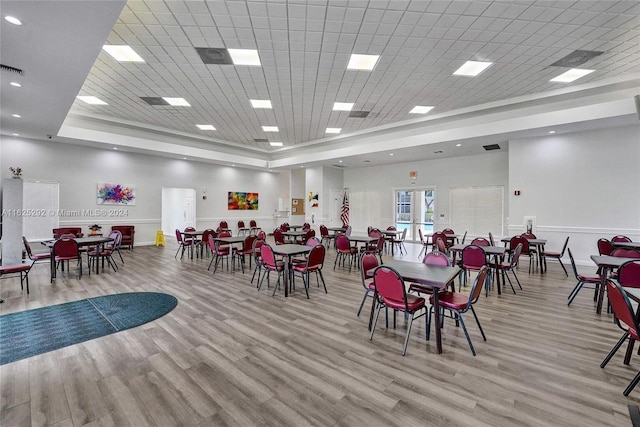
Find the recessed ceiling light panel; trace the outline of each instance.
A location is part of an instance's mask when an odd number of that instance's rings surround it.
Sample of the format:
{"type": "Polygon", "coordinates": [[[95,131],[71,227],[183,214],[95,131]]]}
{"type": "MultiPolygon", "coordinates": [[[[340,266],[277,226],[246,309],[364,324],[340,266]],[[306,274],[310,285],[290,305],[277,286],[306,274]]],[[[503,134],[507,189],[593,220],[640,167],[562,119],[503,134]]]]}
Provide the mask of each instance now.
{"type": "Polygon", "coordinates": [[[270,145],[274,147],[282,147],[283,145],[283,143],[281,142],[270,142],[270,145]]]}
{"type": "Polygon", "coordinates": [[[203,125],[199,124],[195,125],[201,130],[216,130],[216,129],[213,125],[207,124],[203,125]]]}
{"type": "Polygon", "coordinates": [[[8,15],[3,18],[6,20],[6,21],[12,24],[20,26],[22,23],[18,18],[11,16],[8,15]]]}
{"type": "Polygon", "coordinates": [[[260,108],[269,109],[273,108],[270,100],[260,100],[250,99],[251,104],[253,108],[259,109],[260,108]]]}
{"type": "Polygon", "coordinates": [[[263,131],[266,132],[279,132],[279,130],[277,126],[262,126],[263,131]]]}
{"type": "Polygon", "coordinates": [[[77,96],[77,100],[78,99],[88,104],[93,105],[108,105],[107,103],[98,98],[94,96],[77,96]]]}
{"type": "Polygon", "coordinates": [[[245,65],[260,66],[261,64],[259,56],[257,50],[247,49],[227,49],[228,52],[235,66],[236,65],[245,65]]]}
{"type": "Polygon", "coordinates": [[[163,97],[163,98],[169,105],[176,106],[184,106],[188,107],[192,106],[183,98],[177,97],[163,97]]]}
{"type": "Polygon", "coordinates": [[[468,61],[459,68],[452,75],[471,76],[476,76],[478,75],[487,68],[492,65],[492,62],[468,61]]]}
{"type": "Polygon", "coordinates": [[[411,114],[426,114],[434,108],[433,106],[422,106],[418,105],[408,112],[411,114]]]}
{"type": "Polygon", "coordinates": [[[569,70],[550,80],[551,82],[555,82],[570,83],[595,71],[596,70],[580,69],[574,68],[569,70]]]}
{"type": "Polygon", "coordinates": [[[22,85],[18,82],[13,81],[9,83],[11,84],[9,85],[16,87],[22,87],[22,85]]]}
{"type": "Polygon", "coordinates": [[[115,59],[120,62],[145,62],[143,58],[138,55],[130,46],[126,45],[104,45],[102,50],[104,50],[115,59]]]}
{"type": "Polygon", "coordinates": [[[356,54],[352,54],[346,69],[357,70],[365,70],[372,71],[379,59],[380,55],[370,55],[356,54]]]}
{"type": "Polygon", "coordinates": [[[333,111],[351,111],[354,105],[354,103],[349,103],[335,102],[333,106],[333,111]]]}
{"type": "Polygon", "coordinates": [[[341,132],[341,128],[326,128],[326,129],[325,133],[330,134],[337,134],[341,132]]]}

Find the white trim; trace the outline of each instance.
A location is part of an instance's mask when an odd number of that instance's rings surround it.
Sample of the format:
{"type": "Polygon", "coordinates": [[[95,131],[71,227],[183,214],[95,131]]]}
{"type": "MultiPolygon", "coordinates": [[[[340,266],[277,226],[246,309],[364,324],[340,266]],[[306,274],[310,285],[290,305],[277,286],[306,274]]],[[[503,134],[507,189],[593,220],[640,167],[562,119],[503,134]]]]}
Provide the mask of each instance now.
{"type": "MultiPolygon", "coordinates": [[[[566,233],[581,234],[597,234],[606,236],[611,234],[611,237],[620,234],[640,237],[640,229],[622,228],[604,228],[582,227],[560,226],[547,226],[535,225],[538,232],[566,233]]],[[[508,225],[507,229],[522,230],[523,225],[508,225]]]]}

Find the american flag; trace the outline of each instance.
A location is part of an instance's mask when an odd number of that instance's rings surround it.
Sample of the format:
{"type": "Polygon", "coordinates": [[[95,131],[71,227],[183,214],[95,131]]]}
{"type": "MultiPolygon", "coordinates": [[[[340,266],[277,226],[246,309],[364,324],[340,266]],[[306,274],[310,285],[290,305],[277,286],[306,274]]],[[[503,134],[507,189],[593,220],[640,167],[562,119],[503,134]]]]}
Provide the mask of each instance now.
{"type": "Polygon", "coordinates": [[[344,194],[340,217],[343,224],[343,228],[349,225],[349,203],[347,195],[347,193],[345,190],[344,194]]]}

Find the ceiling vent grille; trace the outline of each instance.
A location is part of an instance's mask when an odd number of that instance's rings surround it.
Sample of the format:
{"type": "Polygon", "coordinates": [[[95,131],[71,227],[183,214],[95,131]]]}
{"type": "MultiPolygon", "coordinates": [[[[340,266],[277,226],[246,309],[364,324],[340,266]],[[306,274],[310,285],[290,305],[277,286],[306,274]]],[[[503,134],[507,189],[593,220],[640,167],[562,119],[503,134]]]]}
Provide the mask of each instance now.
{"type": "Polygon", "coordinates": [[[168,102],[161,97],[141,97],[139,98],[150,105],[155,106],[166,105],[170,105],[168,102]]]}
{"type": "Polygon", "coordinates": [[[599,51],[575,50],[575,51],[555,62],[551,66],[563,67],[570,68],[575,68],[604,53],[605,52],[599,51]]]}
{"type": "Polygon", "coordinates": [[[492,144],[488,145],[484,145],[483,147],[486,151],[499,150],[500,148],[501,147],[497,144],[492,144]]]}
{"type": "Polygon", "coordinates": [[[348,117],[355,118],[366,118],[370,113],[370,111],[351,111],[348,117]]]}
{"type": "Polygon", "coordinates": [[[340,168],[344,168],[347,166],[335,164],[331,166],[334,166],[332,167],[340,168]]]}
{"type": "Polygon", "coordinates": [[[24,70],[13,67],[2,64],[0,64],[0,68],[2,71],[6,71],[14,73],[21,75],[23,75],[23,71],[24,70]]]}
{"type": "Polygon", "coordinates": [[[195,47],[196,50],[202,60],[206,64],[216,64],[233,65],[233,62],[226,48],[201,48],[195,47]]]}
{"type": "Polygon", "coordinates": [[[270,141],[267,139],[261,138],[258,138],[254,139],[254,142],[257,143],[267,143],[270,141]]]}

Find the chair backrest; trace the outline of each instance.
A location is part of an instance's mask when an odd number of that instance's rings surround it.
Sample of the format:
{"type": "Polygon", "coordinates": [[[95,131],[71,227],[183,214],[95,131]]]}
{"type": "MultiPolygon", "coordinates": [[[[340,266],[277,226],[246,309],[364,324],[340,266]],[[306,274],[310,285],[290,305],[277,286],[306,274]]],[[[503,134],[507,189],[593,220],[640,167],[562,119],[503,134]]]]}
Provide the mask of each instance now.
{"type": "Polygon", "coordinates": [[[613,280],[609,279],[607,281],[607,291],[610,304],[614,314],[616,323],[624,330],[628,330],[635,340],[638,336],[639,326],[631,302],[620,284],[613,280]],[[622,321],[626,326],[621,325],[622,321]]]}
{"type": "Polygon", "coordinates": [[[255,220],[250,220],[250,227],[253,228],[257,227],[257,224],[255,220]]]}
{"type": "Polygon", "coordinates": [[[533,233],[529,232],[526,232],[521,234],[521,237],[524,237],[526,239],[537,239],[537,238],[533,233]]]}
{"type": "Polygon", "coordinates": [[[266,232],[261,230],[261,231],[257,233],[257,235],[258,239],[265,240],[266,240],[266,232]]]}
{"type": "Polygon", "coordinates": [[[320,225],[319,229],[320,231],[321,237],[327,237],[329,236],[328,229],[325,225],[320,225]]]}
{"type": "Polygon", "coordinates": [[[311,249],[307,258],[307,268],[314,267],[321,268],[324,262],[326,251],[325,245],[318,244],[311,249]]]}
{"type": "Polygon", "coordinates": [[[122,233],[118,230],[112,230],[109,234],[108,238],[112,238],[114,239],[112,243],[111,244],[113,249],[117,249],[120,247],[122,240],[122,233]]]}
{"type": "Polygon", "coordinates": [[[26,237],[24,236],[22,236],[23,243],[27,254],[30,259],[32,258],[32,251],[29,243],[26,237]]]}
{"type": "Polygon", "coordinates": [[[374,272],[374,285],[379,296],[384,299],[396,301],[404,302],[405,310],[408,310],[407,304],[406,291],[403,279],[397,271],[390,267],[380,265],[374,272]]]}
{"type": "Polygon", "coordinates": [[[315,230],[311,229],[307,229],[309,230],[306,230],[306,233],[304,238],[305,242],[309,240],[310,238],[315,237],[315,230]]]}
{"type": "Polygon", "coordinates": [[[254,235],[250,235],[245,238],[243,245],[242,252],[245,253],[250,253],[253,249],[253,245],[254,241],[258,238],[254,235]]]}
{"type": "Polygon", "coordinates": [[[467,310],[470,305],[475,303],[478,299],[481,293],[483,286],[486,281],[487,276],[489,269],[489,267],[485,265],[479,271],[475,279],[471,290],[469,296],[469,301],[467,306],[467,310]]]}
{"type": "Polygon", "coordinates": [[[305,231],[307,231],[311,229],[311,227],[309,223],[308,222],[304,222],[302,230],[305,231]]]}
{"type": "Polygon", "coordinates": [[[613,247],[610,241],[604,238],[602,238],[598,240],[597,244],[598,250],[600,255],[610,255],[613,249],[613,247]]]}
{"type": "Polygon", "coordinates": [[[276,228],[273,233],[275,242],[277,244],[284,244],[284,240],[281,229],[276,228]]]}
{"type": "Polygon", "coordinates": [[[243,220],[239,220],[237,223],[237,226],[239,230],[245,228],[245,224],[243,220]]]}
{"type": "Polygon", "coordinates": [[[224,231],[221,231],[218,235],[218,237],[223,238],[228,237],[232,237],[231,232],[228,230],[224,231]]]}
{"type": "Polygon", "coordinates": [[[217,233],[212,229],[205,229],[202,236],[202,241],[206,243],[204,244],[207,244],[209,240],[209,235],[212,235],[214,238],[217,237],[217,233]]]}
{"type": "Polygon", "coordinates": [[[208,238],[208,243],[209,247],[212,252],[212,253],[216,253],[217,249],[216,247],[216,243],[214,239],[214,235],[210,234],[208,238]]]}
{"type": "Polygon", "coordinates": [[[281,224],[279,228],[281,230],[279,231],[285,232],[289,230],[289,225],[288,223],[284,223],[282,224],[281,224]]]}
{"type": "Polygon", "coordinates": [[[224,220],[220,222],[219,227],[222,229],[226,229],[228,228],[228,224],[226,220],[225,222],[224,220]]]}
{"type": "Polygon", "coordinates": [[[350,250],[350,242],[347,236],[343,235],[341,235],[336,237],[336,247],[339,252],[341,250],[346,251],[350,250]]]}
{"type": "Polygon", "coordinates": [[[563,257],[568,245],[569,237],[570,236],[567,236],[564,243],[562,250],[560,253],[560,257],[563,257]]]}
{"type": "Polygon", "coordinates": [[[175,232],[176,238],[178,243],[183,243],[182,236],[182,234],[179,229],[176,229],[175,232]]]}
{"type": "Polygon", "coordinates": [[[490,232],[488,233],[490,244],[491,242],[491,246],[495,246],[495,241],[492,233],[490,232]]]}
{"type": "Polygon", "coordinates": [[[634,260],[632,261],[628,261],[621,265],[618,271],[618,281],[623,287],[629,287],[640,288],[640,260],[634,260]]]}
{"type": "Polygon", "coordinates": [[[321,244],[320,239],[317,238],[319,237],[313,236],[308,239],[307,239],[305,244],[308,246],[313,247],[318,246],[316,245],[321,244]]]}
{"type": "Polygon", "coordinates": [[[348,225],[345,231],[345,235],[348,236],[350,236],[352,232],[352,226],[350,225],[348,225]]]}
{"type": "Polygon", "coordinates": [[[465,231],[465,232],[461,241],[461,244],[464,244],[465,243],[468,231],[465,231]]]}
{"type": "Polygon", "coordinates": [[[574,258],[570,249],[571,248],[567,248],[567,250],[570,260],[571,264],[576,280],[580,280],[579,277],[579,273],[578,273],[574,258]]]}
{"type": "Polygon", "coordinates": [[[193,232],[197,230],[193,227],[189,226],[190,227],[187,227],[183,230],[186,232],[193,232]]]}
{"type": "Polygon", "coordinates": [[[445,228],[442,232],[445,234],[455,234],[454,230],[450,228],[445,228]]]}
{"type": "Polygon", "coordinates": [[[523,247],[522,243],[518,243],[513,252],[510,265],[512,269],[513,268],[518,264],[519,258],[521,254],[523,251],[523,247]]]}
{"type": "Polygon", "coordinates": [[[446,254],[439,251],[433,251],[428,253],[427,253],[423,259],[423,263],[427,265],[440,266],[447,267],[451,265],[451,261],[446,254]]]}
{"type": "Polygon", "coordinates": [[[445,234],[441,232],[434,232],[432,236],[432,241],[435,247],[438,238],[442,239],[446,246],[446,243],[447,239],[445,234]]]}
{"type": "Polygon", "coordinates": [[[360,262],[360,270],[362,283],[364,288],[368,290],[368,286],[365,281],[367,279],[373,277],[373,273],[372,269],[376,268],[379,264],[378,258],[374,254],[366,253],[362,255],[360,262]]]}
{"type": "Polygon", "coordinates": [[[401,241],[405,241],[407,232],[407,229],[405,228],[402,233],[401,237],[401,241]]]}
{"type": "Polygon", "coordinates": [[[54,256],[67,257],[79,257],[79,249],[78,245],[76,241],[70,238],[61,238],[55,242],[53,249],[54,256]]]}
{"type": "Polygon", "coordinates": [[[385,236],[381,234],[378,238],[376,245],[376,252],[377,252],[381,254],[384,247],[385,237],[385,236]]]}
{"type": "Polygon", "coordinates": [[[269,244],[265,243],[260,247],[261,254],[261,258],[263,263],[268,266],[275,267],[276,263],[275,257],[273,251],[273,250],[269,244]]]}
{"type": "Polygon", "coordinates": [[[379,238],[382,234],[379,229],[375,228],[370,228],[368,232],[368,236],[370,237],[379,238]]]}
{"type": "Polygon", "coordinates": [[[398,229],[394,226],[389,226],[388,228],[387,226],[387,231],[394,231],[398,229]]]}
{"type": "Polygon", "coordinates": [[[626,248],[615,248],[610,254],[611,256],[618,257],[629,258],[640,259],[640,251],[636,249],[626,248]]]}
{"type": "Polygon", "coordinates": [[[438,237],[435,242],[436,250],[444,253],[445,252],[447,251],[446,246],[445,239],[441,238],[443,237],[438,237]]]}
{"type": "Polygon", "coordinates": [[[253,243],[252,247],[252,251],[253,255],[256,260],[256,262],[261,262],[261,246],[265,244],[265,241],[262,239],[256,238],[253,243]]]}
{"type": "Polygon", "coordinates": [[[610,240],[613,242],[632,242],[632,241],[629,237],[622,235],[617,235],[610,240]]]}
{"type": "Polygon", "coordinates": [[[418,230],[420,241],[424,246],[426,244],[423,233],[421,228],[418,229],[418,230]]]}
{"type": "Polygon", "coordinates": [[[465,266],[480,267],[486,264],[486,255],[483,248],[480,246],[472,244],[464,248],[462,252],[462,261],[465,266]]]}
{"type": "Polygon", "coordinates": [[[481,237],[477,237],[472,240],[471,244],[474,245],[488,247],[486,246],[491,246],[489,241],[485,238],[481,237]]]}
{"type": "Polygon", "coordinates": [[[60,236],[61,239],[72,239],[77,238],[75,237],[77,236],[72,233],[65,233],[60,236]]]}
{"type": "Polygon", "coordinates": [[[509,250],[512,251],[516,248],[518,244],[522,244],[522,247],[521,252],[523,252],[527,254],[529,253],[529,243],[527,239],[521,236],[515,236],[511,238],[509,246],[509,250]]]}

